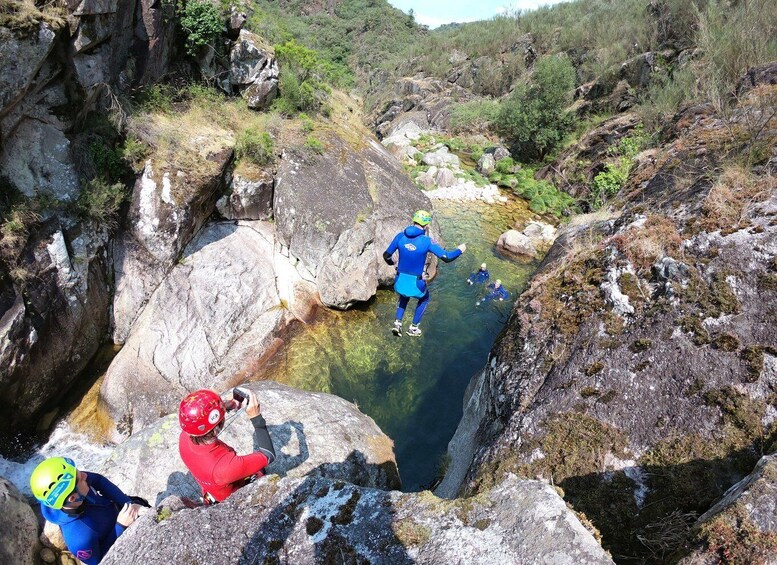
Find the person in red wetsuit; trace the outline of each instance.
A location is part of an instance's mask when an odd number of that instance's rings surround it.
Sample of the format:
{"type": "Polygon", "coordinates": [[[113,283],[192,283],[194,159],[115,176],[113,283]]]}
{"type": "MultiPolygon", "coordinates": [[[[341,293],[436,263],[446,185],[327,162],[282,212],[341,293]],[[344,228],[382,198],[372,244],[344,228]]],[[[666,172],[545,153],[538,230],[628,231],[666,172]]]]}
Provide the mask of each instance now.
{"type": "Polygon", "coordinates": [[[243,403],[254,427],[254,443],[259,450],[248,455],[237,455],[234,449],[217,438],[223,427],[226,410],[240,408],[242,404],[230,399],[227,404],[212,390],[199,390],[186,396],[181,402],[179,412],[179,422],[183,431],[179,438],[179,451],[182,459],[203,491],[203,495],[207,503],[223,501],[232,493],[258,476],[263,476],[262,470],[275,459],[275,451],[264,420],[256,394],[250,390],[245,391],[247,396],[243,403]]]}

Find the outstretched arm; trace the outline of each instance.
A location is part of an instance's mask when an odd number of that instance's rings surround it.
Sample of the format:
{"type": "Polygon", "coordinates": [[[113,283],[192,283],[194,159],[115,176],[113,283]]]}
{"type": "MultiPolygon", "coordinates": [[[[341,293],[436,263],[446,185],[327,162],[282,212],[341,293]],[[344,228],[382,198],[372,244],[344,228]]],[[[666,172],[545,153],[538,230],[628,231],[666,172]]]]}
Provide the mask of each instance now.
{"type": "Polygon", "coordinates": [[[460,256],[466,248],[461,249],[462,246],[453,250],[446,250],[436,243],[432,243],[429,248],[429,251],[446,263],[451,262],[460,256]]]}

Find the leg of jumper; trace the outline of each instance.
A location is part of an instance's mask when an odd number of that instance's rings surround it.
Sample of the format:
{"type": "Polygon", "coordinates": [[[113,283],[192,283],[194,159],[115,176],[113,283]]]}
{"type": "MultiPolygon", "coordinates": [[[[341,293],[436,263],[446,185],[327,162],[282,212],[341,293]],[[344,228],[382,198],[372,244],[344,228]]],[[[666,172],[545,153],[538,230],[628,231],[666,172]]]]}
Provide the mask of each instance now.
{"type": "Polygon", "coordinates": [[[397,310],[396,315],[396,319],[402,321],[403,317],[410,298],[400,295],[399,298],[397,310]]]}
{"type": "Polygon", "coordinates": [[[418,298],[418,303],[415,310],[413,320],[413,325],[417,326],[420,322],[430,299],[430,295],[428,289],[422,298],[418,298]]]}

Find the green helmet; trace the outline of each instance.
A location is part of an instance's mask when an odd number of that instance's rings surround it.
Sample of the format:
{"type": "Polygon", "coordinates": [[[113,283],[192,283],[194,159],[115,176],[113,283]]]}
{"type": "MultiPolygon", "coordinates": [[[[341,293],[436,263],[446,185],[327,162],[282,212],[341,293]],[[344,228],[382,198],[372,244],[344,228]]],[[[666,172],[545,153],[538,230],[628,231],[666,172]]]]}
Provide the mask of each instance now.
{"type": "Polygon", "coordinates": [[[431,222],[432,218],[431,214],[425,210],[419,210],[414,213],[412,222],[423,227],[427,225],[431,222]]]}
{"type": "Polygon", "coordinates": [[[52,457],[41,462],[31,474],[30,481],[31,490],[34,496],[46,506],[56,509],[60,509],[75,488],[77,480],[77,470],[72,459],[60,457],[52,457]]]}

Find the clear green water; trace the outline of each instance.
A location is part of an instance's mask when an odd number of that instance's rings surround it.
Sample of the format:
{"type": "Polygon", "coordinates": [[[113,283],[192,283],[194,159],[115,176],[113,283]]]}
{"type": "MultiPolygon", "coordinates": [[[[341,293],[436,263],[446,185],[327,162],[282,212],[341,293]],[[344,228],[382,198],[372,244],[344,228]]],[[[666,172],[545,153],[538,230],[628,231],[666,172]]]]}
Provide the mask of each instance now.
{"type": "MultiPolygon", "coordinates": [[[[430,486],[462,413],[463,393],[472,376],[485,365],[488,353],[509,314],[513,299],[524,287],[529,276],[537,266],[521,264],[500,258],[494,253],[494,245],[500,234],[511,227],[516,219],[528,213],[520,201],[512,201],[506,205],[435,203],[435,213],[448,249],[466,241],[469,250],[453,263],[440,265],[437,278],[430,283],[431,300],[421,324],[424,335],[395,337],[390,332],[396,310],[396,294],[382,290],[372,303],[361,309],[344,312],[323,312],[316,322],[299,328],[272,360],[269,369],[262,377],[280,381],[305,390],[329,392],[355,403],[393,439],[404,490],[413,491],[430,486]],[[483,262],[487,262],[492,280],[499,278],[511,293],[510,301],[475,306],[484,288],[467,285],[466,278],[483,262]]],[[[416,301],[412,300],[405,317],[405,328],[409,325],[416,301]]]]}

